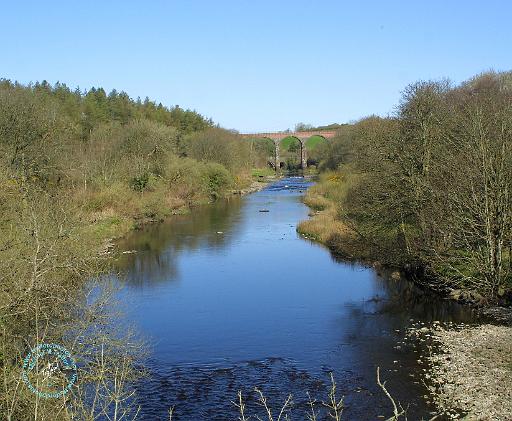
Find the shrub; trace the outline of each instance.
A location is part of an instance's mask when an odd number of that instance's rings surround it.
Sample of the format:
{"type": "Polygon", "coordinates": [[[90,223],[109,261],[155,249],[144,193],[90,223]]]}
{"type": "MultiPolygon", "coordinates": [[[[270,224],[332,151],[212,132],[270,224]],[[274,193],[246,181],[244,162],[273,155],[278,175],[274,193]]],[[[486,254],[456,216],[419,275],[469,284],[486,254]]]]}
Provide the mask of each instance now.
{"type": "Polygon", "coordinates": [[[204,177],[206,182],[207,190],[210,196],[215,199],[220,196],[223,192],[231,186],[233,181],[232,177],[228,170],[222,165],[217,163],[207,163],[204,168],[204,177]]]}

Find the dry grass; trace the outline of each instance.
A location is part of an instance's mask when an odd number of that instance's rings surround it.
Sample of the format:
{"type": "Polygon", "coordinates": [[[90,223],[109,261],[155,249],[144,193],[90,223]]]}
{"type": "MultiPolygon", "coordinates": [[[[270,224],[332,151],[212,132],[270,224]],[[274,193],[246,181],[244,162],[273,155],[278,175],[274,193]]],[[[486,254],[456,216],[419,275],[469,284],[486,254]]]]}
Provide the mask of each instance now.
{"type": "MultiPolygon", "coordinates": [[[[341,421],[344,419],[343,414],[345,407],[344,400],[344,396],[340,396],[333,374],[330,373],[331,386],[326,400],[319,400],[313,399],[309,393],[307,393],[309,410],[304,414],[307,421],[317,421],[328,419],[335,421],[341,421]]],[[[263,392],[259,389],[255,388],[258,405],[263,408],[264,417],[254,414],[248,415],[247,407],[241,391],[238,391],[237,400],[231,402],[237,409],[239,414],[238,421],[248,421],[251,419],[255,419],[259,421],[291,421],[293,409],[293,397],[290,393],[278,409],[278,412],[271,409],[267,398],[263,392]]],[[[407,416],[406,411],[399,402],[394,399],[386,388],[386,381],[381,381],[380,374],[380,368],[377,366],[377,383],[390,402],[393,409],[393,414],[384,421],[394,421],[407,420],[407,416]]],[[[171,421],[174,408],[170,408],[169,413],[171,421]]],[[[435,420],[435,417],[429,420],[431,421],[435,420]]]]}
{"type": "Polygon", "coordinates": [[[309,188],[304,198],[304,203],[315,212],[310,213],[311,218],[305,221],[300,222],[298,226],[298,231],[302,234],[319,242],[327,243],[333,234],[345,236],[350,235],[350,229],[338,219],[339,208],[346,193],[347,188],[342,175],[336,172],[330,172],[322,174],[318,183],[309,188]]]}
{"type": "Polygon", "coordinates": [[[309,189],[304,198],[304,203],[313,210],[320,211],[324,210],[330,207],[333,207],[333,203],[325,197],[319,190],[316,184],[309,189]]]}
{"type": "Polygon", "coordinates": [[[327,244],[334,234],[344,237],[352,235],[350,229],[340,221],[336,219],[337,212],[334,206],[331,206],[322,211],[316,211],[310,219],[300,222],[298,226],[298,232],[310,238],[325,244],[327,244]]]}
{"type": "Polygon", "coordinates": [[[342,255],[347,258],[364,258],[368,257],[364,255],[366,248],[361,245],[360,238],[344,221],[340,219],[341,209],[344,200],[350,187],[355,181],[355,175],[343,172],[328,172],[321,175],[319,182],[310,188],[307,192],[304,198],[304,203],[314,210],[310,214],[310,219],[300,222],[297,228],[298,232],[308,238],[322,243],[338,254],[342,255]]]}

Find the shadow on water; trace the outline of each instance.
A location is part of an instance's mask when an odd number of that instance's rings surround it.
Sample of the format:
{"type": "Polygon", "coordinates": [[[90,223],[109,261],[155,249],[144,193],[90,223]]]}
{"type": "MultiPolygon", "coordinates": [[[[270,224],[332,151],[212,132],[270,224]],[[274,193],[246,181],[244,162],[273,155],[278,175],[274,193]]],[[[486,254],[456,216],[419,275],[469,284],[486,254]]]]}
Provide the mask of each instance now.
{"type": "Polygon", "coordinates": [[[329,373],[333,372],[341,394],[346,396],[345,420],[371,420],[391,413],[390,404],[376,384],[376,366],[381,367],[381,373],[394,397],[409,407],[409,420],[425,418],[432,409],[422,396],[428,392],[417,376],[423,367],[418,360],[418,350],[403,343],[405,330],[414,322],[475,321],[474,316],[469,309],[427,293],[406,280],[394,280],[385,273],[353,263],[339,262],[323,247],[304,240],[296,233],[296,224],[307,217],[309,209],[301,203],[301,195],[310,184],[306,179],[293,177],[284,179],[255,194],[197,209],[190,215],[174,217],[166,223],[147,227],[124,240],[119,246],[138,253],[123,256],[118,267],[127,274],[127,281],[119,296],[127,305],[126,319],[154,342],[152,354],[144,363],[151,375],[137,385],[141,408],[141,418],[145,420],[164,420],[169,406],[176,405],[176,420],[216,420],[237,419],[236,411],[231,402],[239,389],[246,395],[249,409],[256,409],[254,387],[261,387],[275,408],[291,393],[294,397],[295,419],[303,419],[307,404],[307,391],[316,399],[325,399],[329,385],[329,373]]]}
{"type": "Polygon", "coordinates": [[[151,284],[177,279],[177,263],[180,253],[200,249],[219,250],[223,248],[230,239],[229,232],[236,228],[236,224],[239,220],[242,201],[240,197],[236,196],[224,201],[220,201],[212,205],[198,206],[191,214],[183,215],[177,215],[163,223],[146,225],[133,234],[121,240],[118,245],[120,250],[125,250],[130,253],[122,255],[117,264],[117,268],[125,275],[125,280],[132,285],[151,284]]]}

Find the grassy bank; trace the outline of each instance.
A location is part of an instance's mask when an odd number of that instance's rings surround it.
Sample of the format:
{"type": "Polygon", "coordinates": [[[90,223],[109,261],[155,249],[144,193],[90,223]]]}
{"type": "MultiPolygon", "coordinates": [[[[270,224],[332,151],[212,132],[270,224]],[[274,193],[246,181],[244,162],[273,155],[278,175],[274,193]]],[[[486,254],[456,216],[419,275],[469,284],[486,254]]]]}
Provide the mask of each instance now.
{"type": "MultiPolygon", "coordinates": [[[[132,230],[137,229],[143,225],[149,223],[159,222],[173,215],[189,213],[193,207],[213,202],[235,194],[246,194],[263,187],[268,181],[268,177],[260,178],[244,173],[234,177],[214,192],[208,188],[208,182],[204,181],[203,187],[198,183],[197,187],[189,186],[184,183],[169,186],[157,179],[152,187],[143,192],[138,192],[126,185],[119,183],[101,189],[74,192],[73,201],[83,209],[83,214],[87,223],[87,232],[96,237],[99,242],[120,237],[132,230]]],[[[254,172],[264,172],[264,170],[254,170],[254,172]]]]}
{"type": "MultiPolygon", "coordinates": [[[[346,165],[342,170],[321,172],[317,183],[308,189],[303,199],[304,203],[311,209],[308,219],[300,222],[296,230],[306,238],[319,242],[327,246],[334,254],[349,260],[356,260],[373,265],[383,265],[405,273],[410,272],[413,262],[398,254],[391,241],[394,233],[393,229],[383,224],[379,230],[369,232],[367,227],[349,214],[349,203],[351,190],[359,187],[361,175],[356,173],[351,165],[346,165]]],[[[486,302],[480,294],[471,288],[465,288],[456,283],[450,284],[449,280],[433,278],[424,268],[415,267],[415,276],[415,280],[423,286],[431,289],[449,298],[465,303],[481,305],[494,303],[486,302]]],[[[508,300],[500,304],[511,304],[508,300]]]]}
{"type": "Polygon", "coordinates": [[[353,228],[339,217],[343,214],[343,204],[346,199],[350,187],[355,181],[355,176],[347,172],[332,171],[320,174],[318,182],[306,191],[303,201],[311,209],[310,218],[299,223],[297,231],[305,237],[324,244],[330,248],[334,253],[348,259],[363,260],[368,260],[372,258],[371,252],[353,228]]]}
{"type": "MultiPolygon", "coordinates": [[[[324,197],[337,203],[337,219],[349,227],[363,243],[361,250],[352,251],[352,241],[314,228],[315,234],[348,256],[367,256],[382,263],[403,268],[428,282],[428,286],[462,299],[484,305],[506,304],[512,302],[512,198],[510,194],[512,178],[512,116],[510,105],[512,98],[512,72],[489,72],[474,77],[456,86],[445,81],[420,81],[407,86],[394,115],[385,118],[370,116],[340,130],[335,138],[316,149],[320,169],[338,171],[343,179],[339,184],[339,196],[333,198],[332,187],[324,181],[324,197]]],[[[326,216],[326,225],[334,225],[326,216]]]]}

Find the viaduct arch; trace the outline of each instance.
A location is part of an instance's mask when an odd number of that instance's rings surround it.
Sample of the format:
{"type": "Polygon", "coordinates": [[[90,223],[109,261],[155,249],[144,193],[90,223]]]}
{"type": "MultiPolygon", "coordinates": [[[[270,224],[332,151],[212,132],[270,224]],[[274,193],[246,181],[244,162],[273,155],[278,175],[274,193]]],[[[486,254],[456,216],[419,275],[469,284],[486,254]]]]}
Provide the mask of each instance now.
{"type": "Polygon", "coordinates": [[[244,138],[249,139],[269,139],[273,141],[275,146],[275,152],[274,159],[276,173],[280,168],[280,142],[287,137],[293,137],[299,140],[301,152],[301,167],[303,170],[307,168],[307,158],[306,141],[313,136],[320,136],[326,139],[332,138],[336,135],[336,131],[302,131],[298,132],[281,132],[259,133],[249,133],[240,135],[244,138]]]}

